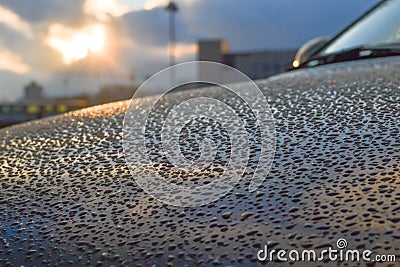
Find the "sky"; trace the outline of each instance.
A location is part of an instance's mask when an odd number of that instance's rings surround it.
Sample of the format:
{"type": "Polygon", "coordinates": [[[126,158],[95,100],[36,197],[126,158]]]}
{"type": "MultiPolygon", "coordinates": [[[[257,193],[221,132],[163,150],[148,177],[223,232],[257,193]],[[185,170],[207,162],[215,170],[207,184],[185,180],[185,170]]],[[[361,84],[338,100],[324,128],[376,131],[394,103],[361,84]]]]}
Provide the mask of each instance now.
{"type": "MultiPolygon", "coordinates": [[[[23,96],[23,86],[34,80],[43,85],[46,95],[51,96],[74,95],[82,93],[95,93],[103,85],[128,85],[134,83],[139,84],[146,78],[168,66],[168,14],[165,10],[166,1],[158,0],[0,0],[0,101],[15,101],[23,96]]],[[[176,15],[177,39],[177,62],[196,60],[196,41],[200,39],[224,39],[229,41],[231,52],[238,52],[271,49],[296,49],[309,39],[322,36],[332,36],[378,2],[377,0],[189,0],[175,0],[180,10],[176,15]]]]}

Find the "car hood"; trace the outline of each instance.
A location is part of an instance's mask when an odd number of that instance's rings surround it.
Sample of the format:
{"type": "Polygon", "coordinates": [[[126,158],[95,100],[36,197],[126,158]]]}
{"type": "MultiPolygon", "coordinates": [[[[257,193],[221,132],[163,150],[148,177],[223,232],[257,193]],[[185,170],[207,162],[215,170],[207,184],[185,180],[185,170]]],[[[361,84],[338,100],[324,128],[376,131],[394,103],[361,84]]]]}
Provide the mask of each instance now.
{"type": "MultiPolygon", "coordinates": [[[[320,249],[335,245],[338,239],[345,238],[350,249],[366,249],[399,255],[400,243],[400,144],[399,131],[400,109],[400,57],[333,64],[289,72],[257,82],[267,98],[274,116],[277,140],[275,158],[272,167],[263,184],[256,192],[248,192],[247,179],[242,179],[233,190],[222,198],[206,206],[193,208],[181,208],[166,205],[151,197],[137,186],[126,165],[121,144],[124,113],[129,103],[125,101],[98,106],[58,116],[1,129],[0,158],[0,217],[0,265],[89,265],[102,264],[133,265],[137,264],[206,265],[214,264],[233,265],[257,265],[257,252],[267,244],[270,248],[299,249],[320,249]]],[[[207,88],[175,94],[176,99],[189,94],[196,96],[212,90],[207,88]]],[[[136,100],[138,106],[145,104],[148,98],[136,100]]]]}

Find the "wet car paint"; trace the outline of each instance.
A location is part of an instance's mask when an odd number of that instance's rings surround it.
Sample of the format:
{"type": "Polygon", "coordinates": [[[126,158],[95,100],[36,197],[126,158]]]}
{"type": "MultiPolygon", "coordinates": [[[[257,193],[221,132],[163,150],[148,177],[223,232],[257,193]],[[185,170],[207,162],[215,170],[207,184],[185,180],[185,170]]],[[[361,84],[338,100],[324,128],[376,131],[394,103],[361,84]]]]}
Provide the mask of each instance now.
{"type": "MultiPolygon", "coordinates": [[[[256,192],[248,192],[249,179],[243,178],[230,193],[209,205],[195,208],[180,208],[166,205],[153,198],[137,187],[126,165],[121,145],[123,120],[128,101],[108,104],[0,130],[2,138],[0,145],[0,262],[1,266],[107,265],[148,266],[153,265],[190,266],[219,265],[263,265],[256,259],[257,251],[266,244],[275,249],[319,249],[334,245],[339,238],[346,238],[351,249],[368,249],[386,254],[400,255],[400,126],[400,57],[341,63],[290,72],[257,82],[268,100],[274,115],[277,138],[275,159],[271,170],[263,184],[256,192]]],[[[205,95],[212,96],[229,102],[232,96],[216,89],[207,88],[170,95],[170,100],[178,103],[183,99],[205,95]]],[[[181,177],[161,161],[157,166],[176,182],[185,182],[187,177],[181,177]]],[[[221,146],[230,149],[227,138],[221,138],[221,146]]],[[[147,100],[136,100],[139,109],[147,100]]],[[[238,103],[237,108],[246,114],[246,108],[238,103]]]]}

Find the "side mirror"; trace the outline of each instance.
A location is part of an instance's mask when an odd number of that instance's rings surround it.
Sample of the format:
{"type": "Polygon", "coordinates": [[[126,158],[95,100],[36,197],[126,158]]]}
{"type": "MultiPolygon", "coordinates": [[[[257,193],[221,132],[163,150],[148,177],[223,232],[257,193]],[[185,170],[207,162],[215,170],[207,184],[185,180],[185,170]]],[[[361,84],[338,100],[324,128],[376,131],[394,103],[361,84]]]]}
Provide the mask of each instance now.
{"type": "Polygon", "coordinates": [[[293,62],[293,68],[297,68],[298,67],[303,63],[309,60],[314,53],[323,46],[328,43],[331,39],[328,37],[319,37],[310,40],[301,46],[299,50],[297,52],[295,56],[295,58],[293,62]]]}

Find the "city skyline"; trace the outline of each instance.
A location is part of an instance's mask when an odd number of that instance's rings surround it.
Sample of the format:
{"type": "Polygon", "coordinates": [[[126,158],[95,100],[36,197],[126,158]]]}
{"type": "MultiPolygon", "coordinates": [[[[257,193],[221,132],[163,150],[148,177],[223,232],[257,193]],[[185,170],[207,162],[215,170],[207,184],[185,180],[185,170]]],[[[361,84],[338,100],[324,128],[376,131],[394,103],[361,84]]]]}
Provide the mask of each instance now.
{"type": "MultiPolygon", "coordinates": [[[[48,95],[56,95],[84,93],[94,93],[102,86],[109,84],[129,84],[133,74],[139,82],[168,65],[168,15],[164,8],[165,1],[153,0],[148,1],[104,0],[74,0],[70,1],[46,0],[31,2],[8,0],[1,0],[0,5],[0,59],[0,81],[2,85],[0,92],[0,101],[15,100],[22,95],[23,86],[34,79],[43,85],[48,95]]],[[[332,1],[323,1],[309,0],[300,2],[292,0],[272,2],[258,0],[236,2],[225,0],[216,1],[204,0],[182,0],[176,2],[181,9],[177,16],[177,45],[176,54],[178,63],[196,59],[196,41],[200,39],[221,38],[228,40],[233,51],[249,51],[269,49],[291,49],[296,48],[309,39],[318,36],[332,35],[378,1],[374,0],[332,1]]]]}

